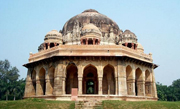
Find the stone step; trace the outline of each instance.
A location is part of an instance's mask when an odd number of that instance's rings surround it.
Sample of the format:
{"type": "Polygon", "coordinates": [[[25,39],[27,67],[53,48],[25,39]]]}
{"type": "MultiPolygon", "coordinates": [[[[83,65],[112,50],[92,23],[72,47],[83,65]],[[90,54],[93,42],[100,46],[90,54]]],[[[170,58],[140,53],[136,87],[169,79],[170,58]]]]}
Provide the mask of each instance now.
{"type": "Polygon", "coordinates": [[[91,100],[77,101],[75,103],[75,109],[102,109],[102,101],[101,101],[90,99],[91,100]]]}

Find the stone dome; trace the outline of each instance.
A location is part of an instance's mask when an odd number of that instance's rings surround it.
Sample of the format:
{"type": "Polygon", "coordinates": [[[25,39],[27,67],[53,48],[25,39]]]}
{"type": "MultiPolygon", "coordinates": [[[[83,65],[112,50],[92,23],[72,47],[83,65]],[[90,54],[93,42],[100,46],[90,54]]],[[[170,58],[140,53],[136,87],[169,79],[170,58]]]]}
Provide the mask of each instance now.
{"type": "Polygon", "coordinates": [[[144,52],[144,50],[143,46],[139,43],[137,43],[138,47],[137,45],[137,51],[142,52],[144,52]]]}
{"type": "Polygon", "coordinates": [[[62,31],[63,36],[67,35],[68,33],[73,31],[74,27],[75,28],[81,29],[84,25],[91,23],[93,24],[100,29],[102,33],[109,33],[110,29],[113,28],[113,31],[115,35],[119,35],[119,28],[117,24],[112,20],[106,16],[93,9],[89,9],[87,10],[86,10],[80,14],[77,15],[73,17],[65,23],[65,24],[62,31]]]}
{"type": "Polygon", "coordinates": [[[122,43],[135,43],[136,45],[137,41],[137,38],[135,34],[129,30],[125,30],[122,34],[122,43]]]}
{"type": "Polygon", "coordinates": [[[45,35],[44,41],[46,42],[50,42],[48,43],[54,42],[59,43],[60,40],[61,42],[62,38],[62,34],[60,33],[56,30],[53,30],[49,32],[45,35]]]}
{"type": "Polygon", "coordinates": [[[95,30],[99,31],[98,26],[97,28],[94,24],[90,23],[86,25],[82,28],[82,32],[84,30],[95,30]]]}
{"type": "Polygon", "coordinates": [[[83,29],[82,27],[81,36],[83,38],[101,38],[102,35],[98,27],[97,28],[94,24],[90,23],[85,25],[84,25],[83,29]]]}

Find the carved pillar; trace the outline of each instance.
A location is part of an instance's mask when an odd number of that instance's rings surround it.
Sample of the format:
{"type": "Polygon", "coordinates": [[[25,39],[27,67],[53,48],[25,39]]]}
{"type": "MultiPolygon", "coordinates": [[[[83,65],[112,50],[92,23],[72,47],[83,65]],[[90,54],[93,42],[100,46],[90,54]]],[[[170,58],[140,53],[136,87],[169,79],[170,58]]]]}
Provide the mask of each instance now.
{"type": "Polygon", "coordinates": [[[128,44],[129,43],[125,43],[126,48],[128,44]]]}
{"type": "Polygon", "coordinates": [[[146,81],[145,84],[145,96],[152,96],[152,82],[148,81],[146,81]]]}
{"type": "Polygon", "coordinates": [[[118,95],[118,77],[115,77],[115,95],[118,95]]]}
{"type": "Polygon", "coordinates": [[[27,74],[27,75],[25,88],[24,97],[28,97],[34,94],[31,92],[33,91],[32,87],[33,88],[31,77],[31,72],[29,68],[27,74]]]}
{"type": "Polygon", "coordinates": [[[36,80],[36,96],[41,95],[40,92],[40,86],[41,88],[40,84],[40,80],[38,80],[40,79],[36,80]]]}
{"type": "Polygon", "coordinates": [[[45,83],[46,81],[46,88],[45,95],[49,95],[50,93],[50,80],[48,79],[46,79],[45,83]]]}
{"type": "Polygon", "coordinates": [[[122,60],[118,60],[117,72],[118,74],[117,73],[118,77],[118,94],[121,95],[127,95],[127,91],[126,80],[126,71],[125,62],[122,60]]]}
{"type": "Polygon", "coordinates": [[[99,82],[98,94],[101,95],[102,95],[102,77],[100,77],[98,78],[99,82]]]}
{"type": "Polygon", "coordinates": [[[135,84],[135,80],[136,82],[135,77],[135,69],[132,69],[133,78],[131,82],[132,86],[132,90],[131,95],[134,95],[134,97],[136,93],[135,92],[135,86],[136,88],[135,84]]]}
{"type": "Polygon", "coordinates": [[[154,68],[153,70],[154,66],[153,65],[152,70],[152,96],[156,98],[157,98],[157,92],[155,79],[154,72],[154,68]]]}
{"type": "Polygon", "coordinates": [[[81,43],[82,46],[83,44],[83,39],[80,39],[81,43]]]}
{"type": "Polygon", "coordinates": [[[65,95],[66,93],[65,89],[66,85],[65,87],[66,78],[64,76],[62,79],[62,95],[65,95]]]}
{"type": "Polygon", "coordinates": [[[57,46],[57,43],[54,43],[54,46],[57,46]]]}
{"type": "Polygon", "coordinates": [[[81,95],[82,95],[82,77],[78,77],[78,94],[81,95]]]}
{"type": "Polygon", "coordinates": [[[44,43],[43,46],[44,46],[44,50],[46,50],[46,43],[44,43]]]}
{"type": "Polygon", "coordinates": [[[136,95],[141,96],[145,96],[145,81],[138,81],[137,84],[138,89],[137,92],[138,94],[136,95]]]}
{"type": "Polygon", "coordinates": [[[100,45],[100,41],[102,40],[98,39],[98,45],[100,45]]]}
{"type": "Polygon", "coordinates": [[[135,50],[137,50],[137,48],[138,44],[135,44],[135,50]]]}
{"type": "Polygon", "coordinates": [[[97,39],[93,38],[93,45],[95,45],[95,40],[97,39]]]}
{"type": "Polygon", "coordinates": [[[48,43],[48,50],[50,47],[50,43],[48,43]]]}
{"type": "Polygon", "coordinates": [[[58,64],[55,68],[55,72],[54,87],[53,94],[56,95],[62,95],[65,91],[65,83],[64,80],[65,82],[65,77],[63,75],[64,71],[63,73],[64,69],[62,64],[58,64]]]}
{"type": "Polygon", "coordinates": [[[131,43],[132,47],[131,45],[131,48],[134,49],[134,43],[131,43]]]}
{"type": "Polygon", "coordinates": [[[86,38],[86,45],[88,45],[88,38],[86,38]]]}

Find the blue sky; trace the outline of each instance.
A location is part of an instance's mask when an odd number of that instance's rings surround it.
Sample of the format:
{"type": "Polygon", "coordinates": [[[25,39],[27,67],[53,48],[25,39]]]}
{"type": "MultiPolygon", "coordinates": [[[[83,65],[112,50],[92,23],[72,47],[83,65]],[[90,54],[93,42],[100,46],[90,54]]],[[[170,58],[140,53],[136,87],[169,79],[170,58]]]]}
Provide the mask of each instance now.
{"type": "Polygon", "coordinates": [[[22,0],[1,0],[0,5],[0,60],[8,59],[11,63],[12,66],[16,66],[20,71],[21,78],[25,78],[27,74],[27,69],[22,66],[24,64],[28,62],[29,52],[36,53],[38,47],[43,41],[44,37],[46,33],[54,29],[61,30],[66,21],[72,17],[82,12],[87,9],[94,9],[103,14],[107,16],[113,20],[118,24],[120,29],[124,30],[128,29],[135,33],[138,39],[138,42],[142,44],[147,54],[151,52],[153,55],[154,63],[160,65],[155,71],[156,81],[166,85],[171,85],[172,81],[180,78],[180,71],[178,68],[180,61],[180,38],[179,34],[180,30],[180,0],[123,0],[113,0],[109,1],[101,0],[93,0],[89,1],[83,0],[66,0],[62,1],[58,0],[28,0],[30,1],[22,0]]]}

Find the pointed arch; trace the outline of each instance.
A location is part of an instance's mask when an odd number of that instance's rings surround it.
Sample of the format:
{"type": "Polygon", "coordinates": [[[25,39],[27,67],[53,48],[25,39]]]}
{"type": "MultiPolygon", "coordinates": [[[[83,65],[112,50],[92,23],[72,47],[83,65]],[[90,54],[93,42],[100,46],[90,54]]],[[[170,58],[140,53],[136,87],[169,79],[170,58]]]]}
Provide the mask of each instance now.
{"type": "Polygon", "coordinates": [[[142,74],[142,70],[139,68],[137,68],[135,72],[135,94],[136,96],[140,95],[141,89],[142,86],[138,83],[142,82],[143,78],[142,74]]]}
{"type": "Polygon", "coordinates": [[[152,77],[150,72],[148,71],[150,70],[146,70],[145,73],[145,95],[147,96],[151,96],[151,90],[152,92],[151,87],[152,77]]]}
{"type": "Polygon", "coordinates": [[[129,64],[126,68],[126,76],[127,90],[127,94],[129,95],[133,95],[133,77],[132,68],[129,64]]]}
{"type": "Polygon", "coordinates": [[[65,86],[66,94],[71,94],[71,89],[74,88],[78,88],[78,70],[77,66],[73,63],[69,63],[67,67],[66,68],[66,82],[65,86]]]}
{"type": "Polygon", "coordinates": [[[115,71],[113,66],[109,64],[105,66],[103,70],[103,83],[102,84],[103,94],[115,94],[115,75],[114,71],[115,71]]]}
{"type": "Polygon", "coordinates": [[[98,76],[97,69],[94,65],[90,64],[86,66],[83,71],[83,89],[82,87],[83,94],[98,94],[98,76]]]}
{"type": "Polygon", "coordinates": [[[39,91],[40,96],[41,95],[45,95],[46,87],[45,74],[45,69],[43,68],[41,68],[39,72],[39,76],[38,74],[40,83],[39,91]]]}
{"type": "Polygon", "coordinates": [[[36,95],[36,71],[34,69],[31,73],[32,87],[33,85],[32,90],[32,95],[36,95]]]}

